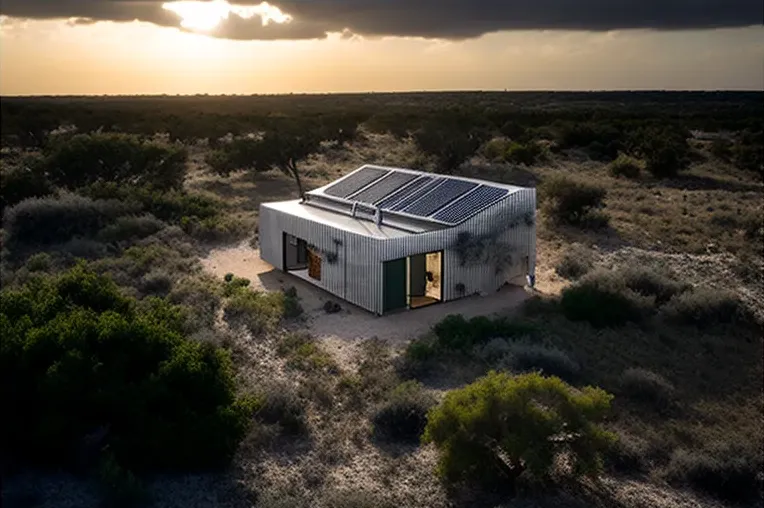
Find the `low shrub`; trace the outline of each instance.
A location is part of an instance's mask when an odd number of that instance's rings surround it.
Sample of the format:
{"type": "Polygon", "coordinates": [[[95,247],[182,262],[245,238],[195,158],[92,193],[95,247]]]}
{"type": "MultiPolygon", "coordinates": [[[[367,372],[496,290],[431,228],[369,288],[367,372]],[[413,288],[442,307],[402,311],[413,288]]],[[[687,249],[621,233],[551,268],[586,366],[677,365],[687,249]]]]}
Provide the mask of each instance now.
{"type": "Polygon", "coordinates": [[[33,198],[25,200],[8,209],[4,217],[4,225],[10,243],[30,245],[47,245],[65,242],[75,237],[92,238],[99,231],[120,217],[132,214],[136,211],[136,207],[122,202],[111,200],[95,200],[72,194],[63,194],[56,198],[33,198]]]}
{"type": "Polygon", "coordinates": [[[545,179],[539,187],[542,211],[553,221],[572,225],[588,227],[600,227],[606,218],[599,210],[603,206],[603,201],[606,193],[604,189],[563,175],[554,175],[545,179]]]}
{"type": "Polygon", "coordinates": [[[337,366],[330,354],[323,350],[311,335],[305,332],[286,333],[279,341],[277,348],[277,353],[281,356],[286,358],[288,367],[299,370],[311,372],[320,371],[337,371],[337,366]]]}
{"type": "Polygon", "coordinates": [[[626,287],[639,294],[646,297],[654,297],[657,305],[662,305],[666,303],[675,296],[689,289],[689,285],[680,282],[674,279],[670,274],[650,269],[642,268],[628,268],[621,271],[626,287]]]}
{"type": "Polygon", "coordinates": [[[246,326],[253,335],[257,336],[272,331],[279,323],[284,315],[284,306],[282,293],[261,292],[246,290],[238,291],[227,300],[224,306],[224,315],[226,320],[246,326]]]}
{"type": "Polygon", "coordinates": [[[214,217],[209,217],[201,219],[194,217],[182,216],[180,224],[184,231],[194,238],[204,242],[214,242],[231,241],[243,238],[248,232],[246,224],[242,221],[233,217],[219,215],[214,217]]]}
{"type": "Polygon", "coordinates": [[[559,457],[565,454],[573,475],[594,474],[601,470],[604,453],[612,446],[616,437],[598,425],[608,413],[612,396],[600,389],[591,387],[575,390],[558,378],[542,376],[536,373],[515,376],[491,371],[488,375],[463,388],[448,392],[441,404],[430,410],[423,440],[434,443],[440,453],[438,471],[447,481],[458,482],[462,481],[491,486],[511,485],[519,478],[529,476],[539,479],[549,478],[559,457]]]}
{"type": "Polygon", "coordinates": [[[578,245],[567,250],[560,261],[555,268],[557,274],[569,280],[576,280],[592,270],[594,263],[592,252],[582,246],[578,245]]]}
{"type": "Polygon", "coordinates": [[[647,443],[643,440],[628,434],[623,434],[619,433],[617,439],[605,455],[605,462],[612,470],[622,473],[629,473],[646,472],[649,468],[648,452],[649,452],[647,443]]]}
{"type": "Polygon", "coordinates": [[[98,240],[106,242],[128,242],[147,237],[157,232],[166,227],[165,223],[157,219],[151,215],[143,215],[141,216],[134,216],[118,217],[113,224],[107,226],[98,232],[98,240]]]}
{"type": "Polygon", "coordinates": [[[104,439],[120,466],[136,470],[192,470],[218,467],[227,464],[248,426],[252,405],[234,394],[233,368],[228,353],[209,344],[187,340],[182,334],[182,310],[158,298],[138,302],[123,295],[112,280],[95,274],[80,265],[58,276],[39,277],[18,289],[4,288],[0,296],[0,334],[3,338],[0,350],[0,388],[7,411],[4,418],[3,449],[12,460],[31,465],[70,466],[85,436],[104,428],[104,439]]]}
{"type": "Polygon", "coordinates": [[[543,152],[541,145],[532,141],[524,144],[515,142],[510,144],[504,155],[504,159],[508,162],[516,164],[523,164],[529,166],[533,165],[540,157],[543,152]]]}
{"type": "Polygon", "coordinates": [[[139,289],[143,295],[167,296],[170,292],[173,286],[173,278],[166,270],[153,270],[142,277],[138,285],[139,289]]]}
{"type": "Polygon", "coordinates": [[[42,252],[33,255],[27,259],[25,265],[27,269],[31,272],[43,271],[47,271],[51,268],[52,260],[51,256],[47,253],[42,252]]]}
{"type": "Polygon", "coordinates": [[[559,349],[538,344],[520,343],[510,344],[508,353],[505,357],[502,365],[514,372],[539,372],[546,376],[556,376],[568,382],[576,381],[580,373],[580,365],[572,359],[566,353],[559,349]]]}
{"type": "Polygon", "coordinates": [[[148,500],[148,491],[141,481],[131,471],[122,468],[111,453],[106,453],[101,459],[97,472],[97,477],[104,505],[119,508],[129,508],[144,505],[148,500]]]}
{"type": "Polygon", "coordinates": [[[759,450],[730,448],[714,450],[690,451],[679,449],[673,455],[667,469],[667,476],[671,482],[687,484],[700,491],[707,493],[727,502],[748,502],[761,499],[762,491],[762,483],[761,472],[764,467],[764,461],[759,450]]]}
{"type": "Polygon", "coordinates": [[[191,310],[189,328],[196,329],[202,327],[213,328],[222,302],[222,291],[216,280],[206,276],[186,276],[174,284],[168,296],[170,302],[187,307],[191,310]]]}
{"type": "Polygon", "coordinates": [[[425,391],[421,384],[414,381],[406,381],[395,388],[384,403],[377,407],[372,418],[375,434],[379,437],[396,441],[417,442],[422,434],[427,423],[427,412],[435,405],[436,401],[432,395],[425,391]]]}
{"type": "Polygon", "coordinates": [[[663,309],[667,318],[680,324],[693,325],[701,327],[750,321],[750,312],[744,305],[737,296],[727,291],[709,288],[694,288],[673,298],[663,309]]]}
{"type": "Polygon", "coordinates": [[[0,169],[0,216],[9,207],[13,206],[26,199],[31,198],[47,196],[53,193],[54,189],[43,173],[37,169],[24,166],[20,167],[6,167],[4,164],[0,169]]]}
{"type": "Polygon", "coordinates": [[[675,387],[662,376],[652,371],[639,368],[631,368],[624,371],[621,377],[621,391],[631,399],[654,408],[660,411],[668,410],[673,404],[675,399],[675,387]]]}
{"type": "Polygon", "coordinates": [[[619,156],[608,165],[608,172],[613,176],[617,177],[622,176],[628,178],[638,178],[641,171],[641,164],[639,160],[619,152],[619,156]]]}
{"type": "Polygon", "coordinates": [[[503,318],[492,319],[484,316],[475,317],[468,320],[461,315],[451,315],[447,316],[432,327],[437,339],[437,346],[442,349],[449,350],[470,351],[475,345],[484,343],[493,338],[502,337],[507,338],[527,335],[535,331],[531,325],[503,318]]]}
{"type": "Polygon", "coordinates": [[[80,134],[51,143],[47,148],[47,155],[45,163],[49,176],[55,184],[72,189],[100,181],[112,182],[116,184],[149,185],[162,189],[180,188],[185,178],[187,154],[186,150],[180,146],[140,140],[137,136],[118,133],[94,133],[90,134],[80,134]]]}
{"type": "Polygon", "coordinates": [[[484,144],[481,150],[483,156],[492,161],[502,160],[506,154],[511,142],[504,138],[494,138],[484,144]]]}
{"type": "Polygon", "coordinates": [[[305,405],[292,387],[281,384],[274,384],[265,388],[257,397],[258,406],[255,412],[255,417],[264,424],[278,425],[285,433],[293,435],[305,434],[308,430],[307,417],[305,411],[305,405]]]}
{"type": "Polygon", "coordinates": [[[596,271],[587,275],[571,286],[564,289],[560,301],[563,312],[568,319],[575,321],[586,321],[596,327],[623,326],[627,321],[640,322],[653,311],[654,298],[642,296],[627,287],[622,276],[615,272],[596,271]]]}

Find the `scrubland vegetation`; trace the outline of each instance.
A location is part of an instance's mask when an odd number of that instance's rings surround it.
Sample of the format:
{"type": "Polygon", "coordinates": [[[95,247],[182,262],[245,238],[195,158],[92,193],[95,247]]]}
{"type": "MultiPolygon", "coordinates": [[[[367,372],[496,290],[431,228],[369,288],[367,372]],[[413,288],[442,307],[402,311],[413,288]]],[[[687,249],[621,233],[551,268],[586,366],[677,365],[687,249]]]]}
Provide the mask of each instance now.
{"type": "MultiPolygon", "coordinates": [[[[760,502],[764,480],[762,372],[763,137],[757,108],[762,94],[730,93],[496,94],[482,93],[280,97],[3,98],[0,203],[3,212],[0,314],[0,368],[4,405],[3,506],[50,506],[49,495],[37,489],[55,470],[80,474],[66,482],[95,486],[92,495],[106,506],[255,506],[259,507],[510,506],[690,506],[683,499],[709,505],[748,506],[760,502]],[[294,286],[266,288],[233,272],[218,278],[204,272],[199,261],[211,248],[249,240],[256,245],[257,206],[261,201],[292,198],[367,161],[538,187],[539,291],[520,307],[490,316],[445,315],[427,334],[392,344],[373,338],[347,338],[340,353],[308,328],[311,312],[294,286]],[[197,479],[172,491],[173,478],[197,479]]],[[[60,498],[63,506],[88,505],[60,498]]]]}

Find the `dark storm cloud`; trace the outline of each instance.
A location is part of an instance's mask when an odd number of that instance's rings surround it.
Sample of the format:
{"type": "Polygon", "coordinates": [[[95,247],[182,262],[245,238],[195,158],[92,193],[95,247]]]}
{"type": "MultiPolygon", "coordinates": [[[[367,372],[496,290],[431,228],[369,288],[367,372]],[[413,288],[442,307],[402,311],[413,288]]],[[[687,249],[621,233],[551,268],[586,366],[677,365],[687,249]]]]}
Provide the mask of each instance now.
{"type": "MultiPolygon", "coordinates": [[[[436,38],[463,39],[503,30],[571,29],[597,31],[636,28],[667,30],[734,27],[761,25],[763,16],[762,0],[272,0],[271,4],[294,17],[292,22],[280,25],[275,23],[263,26],[259,17],[248,19],[232,14],[211,34],[218,37],[241,39],[293,39],[322,37],[327,32],[340,32],[344,30],[366,36],[416,36],[436,38]]],[[[163,2],[150,0],[2,0],[0,12],[11,17],[43,19],[48,18],[78,18],[82,20],[144,21],[165,26],[179,26],[179,16],[161,7],[163,2]]],[[[239,0],[230,3],[245,4],[260,4],[249,0],[239,0]]]]}

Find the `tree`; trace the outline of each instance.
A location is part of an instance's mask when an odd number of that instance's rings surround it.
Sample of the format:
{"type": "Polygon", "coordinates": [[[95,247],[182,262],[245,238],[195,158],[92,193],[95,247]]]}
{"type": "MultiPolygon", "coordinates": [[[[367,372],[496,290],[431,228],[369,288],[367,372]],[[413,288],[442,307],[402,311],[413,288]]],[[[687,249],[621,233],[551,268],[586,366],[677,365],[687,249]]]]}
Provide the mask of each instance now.
{"type": "Polygon", "coordinates": [[[443,123],[431,123],[421,128],[414,133],[414,139],[419,148],[427,154],[436,158],[439,172],[450,174],[454,172],[464,161],[474,154],[487,138],[487,133],[481,130],[462,127],[454,123],[447,121],[443,123]]]}
{"type": "Polygon", "coordinates": [[[301,129],[290,126],[267,131],[259,138],[244,138],[236,139],[222,148],[209,154],[206,160],[214,170],[220,174],[226,175],[236,169],[252,169],[258,172],[270,170],[276,168],[294,179],[301,198],[304,198],[304,191],[299,171],[298,164],[320,149],[321,133],[317,134],[315,129],[305,126],[301,129]]]}
{"type": "Polygon", "coordinates": [[[548,477],[559,456],[566,455],[573,475],[594,474],[601,470],[603,453],[614,443],[615,436],[598,425],[608,413],[612,396],[599,388],[587,387],[577,391],[556,377],[544,377],[537,373],[514,376],[507,373],[492,372],[463,388],[449,392],[441,404],[429,412],[423,441],[434,443],[440,452],[439,471],[449,481],[471,481],[493,486],[510,485],[519,477],[529,474],[541,479],[548,477]]]}

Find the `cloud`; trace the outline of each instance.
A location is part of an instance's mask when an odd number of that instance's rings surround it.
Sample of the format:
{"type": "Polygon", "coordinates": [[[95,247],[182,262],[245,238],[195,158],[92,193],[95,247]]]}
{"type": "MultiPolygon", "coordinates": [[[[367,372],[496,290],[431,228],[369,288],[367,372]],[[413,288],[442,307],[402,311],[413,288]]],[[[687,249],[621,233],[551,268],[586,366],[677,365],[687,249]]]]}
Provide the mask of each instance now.
{"type": "MultiPolygon", "coordinates": [[[[683,30],[688,29],[741,27],[762,24],[764,14],[761,0],[272,0],[271,4],[292,17],[287,23],[262,23],[260,16],[248,17],[232,12],[214,29],[209,31],[210,36],[235,39],[299,39],[324,37],[327,32],[341,32],[369,36],[404,36],[460,40],[504,30],[571,30],[604,31],[622,29],[683,30]]],[[[182,18],[176,13],[162,7],[164,2],[155,0],[2,0],[0,14],[18,18],[45,19],[58,18],[88,21],[126,21],[139,20],[163,26],[179,27],[182,18]]],[[[260,1],[238,0],[231,3],[256,6],[260,1]]]]}

